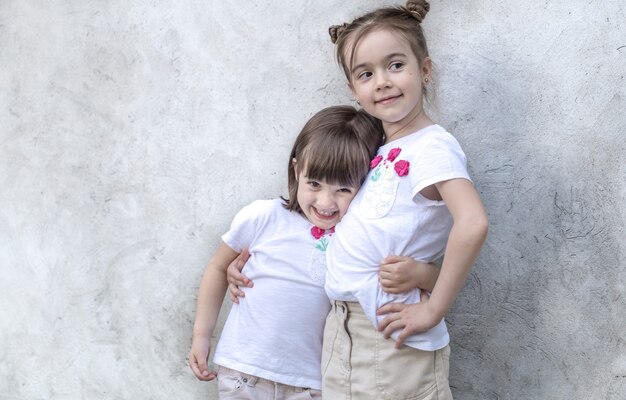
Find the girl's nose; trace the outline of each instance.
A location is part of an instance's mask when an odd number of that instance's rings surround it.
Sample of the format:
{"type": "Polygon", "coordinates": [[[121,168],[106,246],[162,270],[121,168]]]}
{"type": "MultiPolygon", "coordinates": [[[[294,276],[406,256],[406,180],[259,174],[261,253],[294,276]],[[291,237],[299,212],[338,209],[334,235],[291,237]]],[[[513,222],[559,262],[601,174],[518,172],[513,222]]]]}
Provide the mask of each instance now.
{"type": "Polygon", "coordinates": [[[334,200],[334,196],[330,193],[327,191],[322,191],[319,196],[318,199],[318,207],[321,208],[329,208],[333,207],[335,202],[334,200]]]}
{"type": "Polygon", "coordinates": [[[378,90],[391,87],[391,82],[389,79],[387,74],[383,73],[379,73],[377,76],[376,86],[377,90],[378,90]]]}

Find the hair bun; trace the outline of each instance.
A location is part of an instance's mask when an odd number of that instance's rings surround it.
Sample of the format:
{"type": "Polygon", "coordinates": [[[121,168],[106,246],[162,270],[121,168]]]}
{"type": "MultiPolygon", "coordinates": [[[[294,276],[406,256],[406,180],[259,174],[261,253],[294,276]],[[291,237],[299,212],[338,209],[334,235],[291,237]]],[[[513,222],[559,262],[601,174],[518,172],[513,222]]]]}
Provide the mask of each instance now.
{"type": "Polygon", "coordinates": [[[418,22],[421,23],[430,9],[430,4],[425,0],[408,0],[405,7],[418,22]]]}
{"type": "Polygon", "coordinates": [[[331,38],[332,43],[335,44],[337,41],[339,37],[343,33],[347,26],[347,25],[348,24],[344,23],[340,25],[333,25],[329,27],[328,31],[331,38]]]}

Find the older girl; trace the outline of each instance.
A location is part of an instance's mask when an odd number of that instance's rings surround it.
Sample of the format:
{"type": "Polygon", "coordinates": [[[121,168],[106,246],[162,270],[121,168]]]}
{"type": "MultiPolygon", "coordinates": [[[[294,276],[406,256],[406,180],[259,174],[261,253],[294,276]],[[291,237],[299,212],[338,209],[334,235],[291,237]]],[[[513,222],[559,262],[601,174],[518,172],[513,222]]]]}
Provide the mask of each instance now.
{"type": "Polygon", "coordinates": [[[334,303],[325,327],[322,365],[324,398],[332,399],[448,399],[452,397],[448,382],[449,336],[443,319],[456,298],[465,281],[486,237],[488,221],[479,196],[468,175],[465,156],[456,139],[442,127],[434,123],[424,110],[423,99],[432,78],[432,65],[421,24],[430,7],[425,0],[409,0],[405,7],[385,7],[366,14],[349,23],[330,28],[331,39],[336,45],[337,58],[345,73],[351,91],[364,110],[382,121],[385,139],[371,165],[371,171],[336,231],[327,253],[326,292],[334,303]],[[445,255],[439,277],[429,299],[421,302],[419,289],[400,294],[384,293],[378,278],[379,262],[386,254],[402,254],[428,263],[445,255]]]}

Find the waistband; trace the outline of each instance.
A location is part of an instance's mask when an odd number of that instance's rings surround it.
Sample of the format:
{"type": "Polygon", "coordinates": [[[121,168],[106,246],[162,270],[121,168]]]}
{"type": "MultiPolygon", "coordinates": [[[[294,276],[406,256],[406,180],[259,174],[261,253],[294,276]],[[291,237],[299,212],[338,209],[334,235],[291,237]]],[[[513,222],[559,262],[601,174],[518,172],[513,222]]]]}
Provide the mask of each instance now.
{"type": "Polygon", "coordinates": [[[257,383],[262,384],[268,384],[279,387],[283,387],[289,391],[292,391],[297,393],[301,393],[310,389],[310,388],[292,386],[252,375],[248,374],[219,365],[217,365],[218,379],[220,374],[226,375],[237,376],[241,378],[241,382],[249,386],[255,386],[257,383]]]}
{"type": "Polygon", "coordinates": [[[365,316],[365,312],[359,302],[354,302],[334,300],[332,306],[332,310],[337,313],[349,313],[352,315],[360,315],[365,316]]]}

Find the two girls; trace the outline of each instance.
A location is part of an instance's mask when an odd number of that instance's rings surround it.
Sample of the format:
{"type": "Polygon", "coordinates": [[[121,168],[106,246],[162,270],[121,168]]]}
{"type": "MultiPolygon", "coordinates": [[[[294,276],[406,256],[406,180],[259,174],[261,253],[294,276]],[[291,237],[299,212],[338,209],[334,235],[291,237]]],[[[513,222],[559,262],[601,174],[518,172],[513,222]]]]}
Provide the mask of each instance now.
{"type": "MultiPolygon", "coordinates": [[[[236,215],[228,232],[222,236],[222,244],[207,266],[199,288],[189,365],[198,379],[208,381],[217,378],[220,398],[255,399],[273,398],[290,400],[320,398],[321,380],[320,364],[324,323],[330,308],[324,289],[326,266],[326,250],[334,238],[335,227],[345,214],[369,169],[370,161],[381,142],[381,122],[349,106],[337,106],[321,110],[308,121],[295,141],[288,163],[289,197],[285,199],[259,200],[245,207],[236,215]],[[250,255],[246,265],[246,273],[255,280],[255,288],[247,293],[246,300],[232,307],[213,358],[219,370],[210,372],[207,364],[211,341],[227,286],[226,269],[244,249],[249,249],[250,255]]],[[[411,269],[423,270],[421,276],[433,283],[438,272],[430,266],[414,263],[411,269]]]]}

